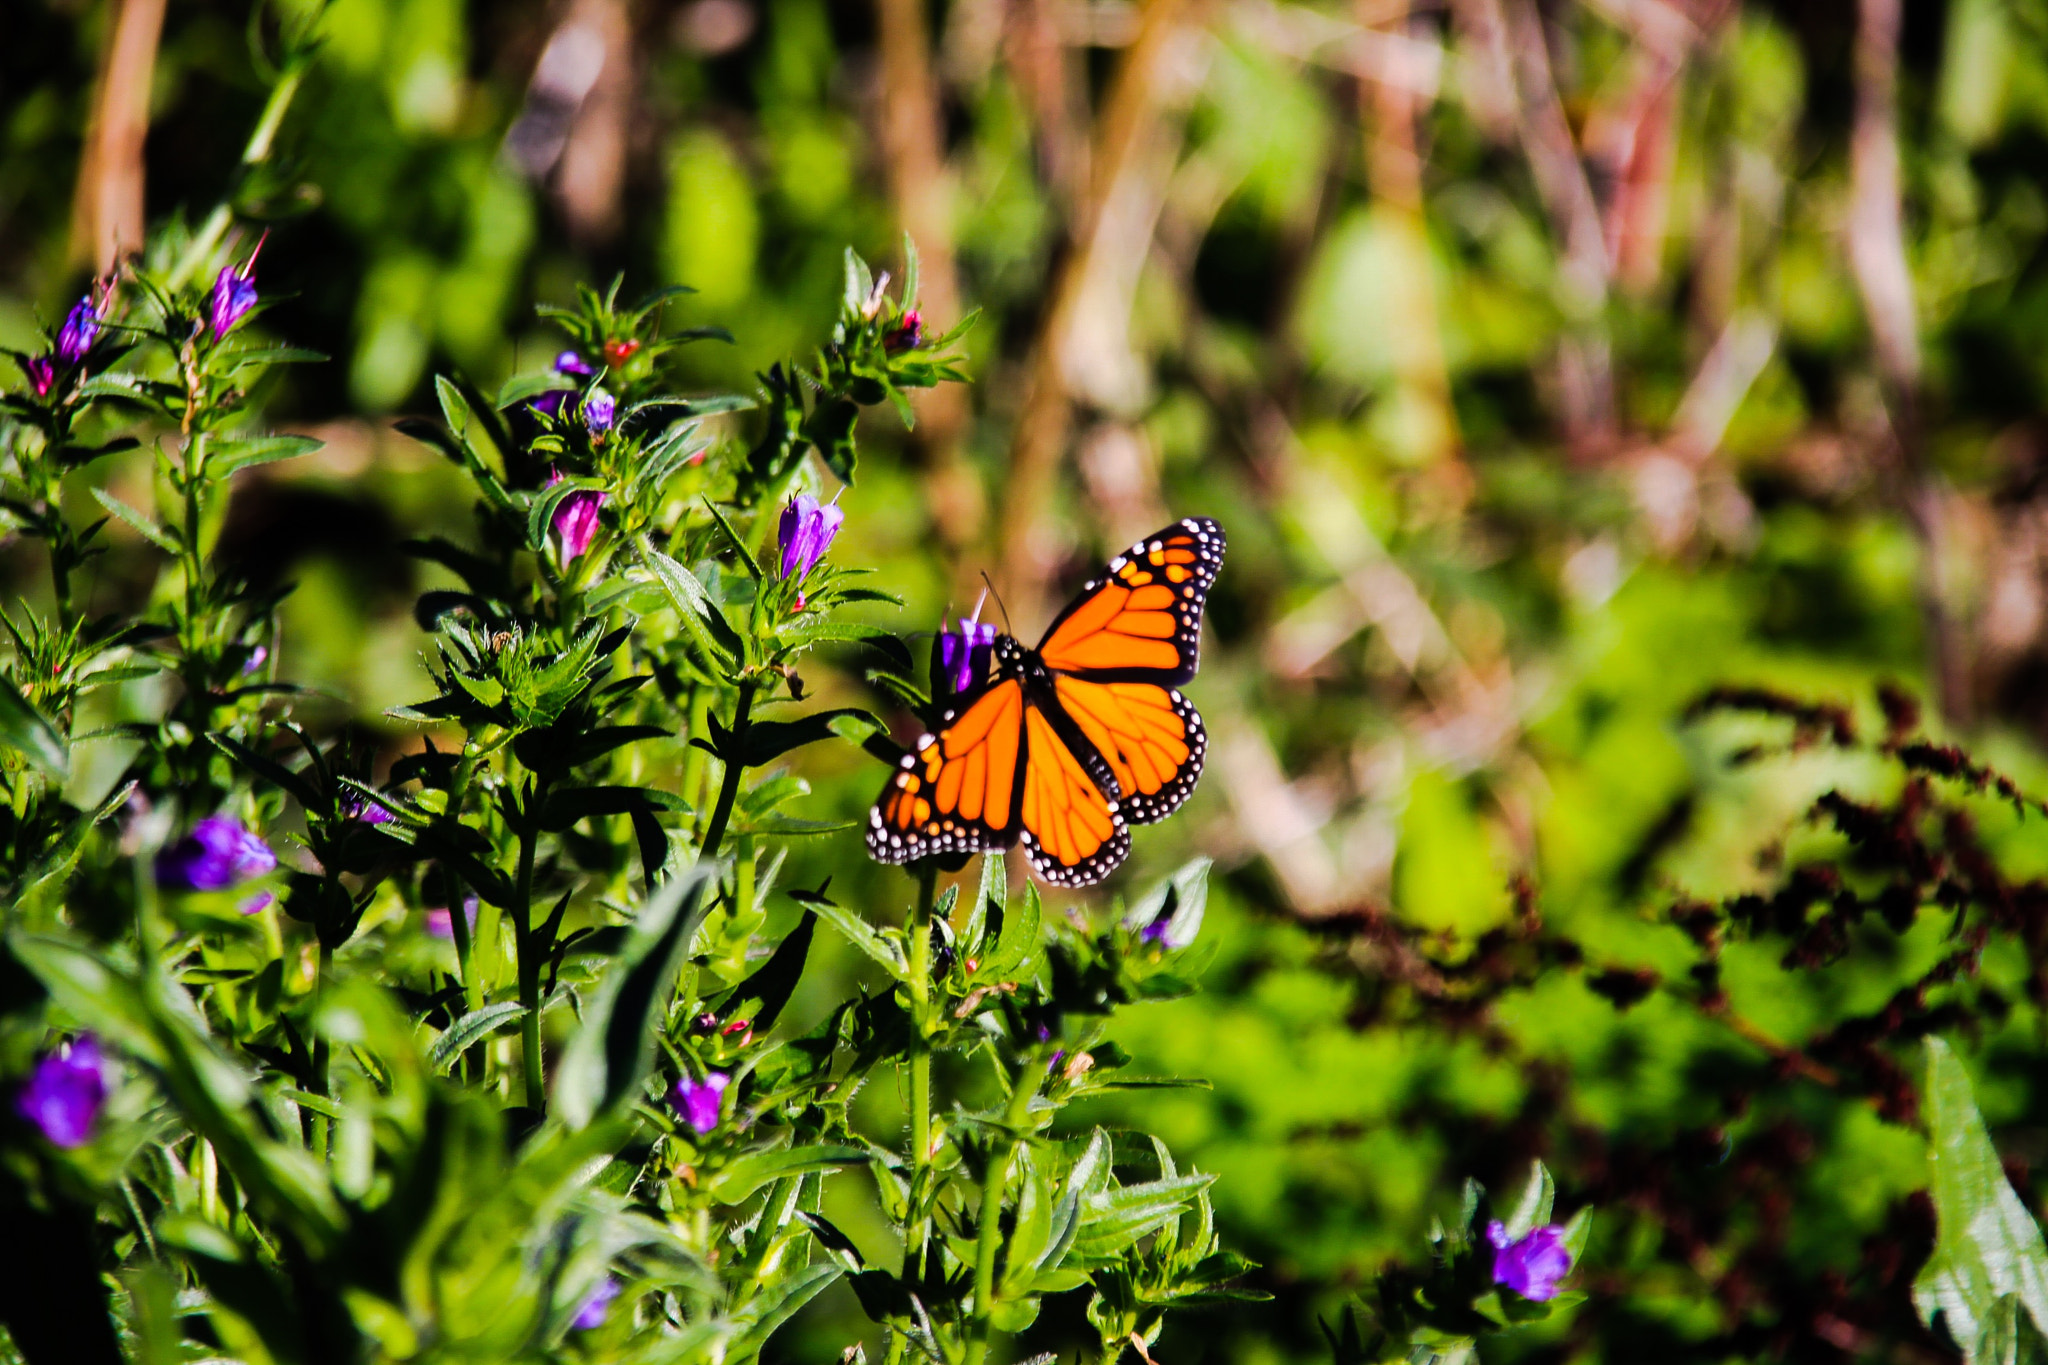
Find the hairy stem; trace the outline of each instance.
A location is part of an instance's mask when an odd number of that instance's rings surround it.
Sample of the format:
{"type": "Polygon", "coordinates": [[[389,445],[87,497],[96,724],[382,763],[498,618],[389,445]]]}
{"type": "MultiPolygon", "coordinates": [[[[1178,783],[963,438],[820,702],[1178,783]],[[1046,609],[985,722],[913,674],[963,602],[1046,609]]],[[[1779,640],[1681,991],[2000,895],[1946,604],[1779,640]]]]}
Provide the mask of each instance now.
{"type": "Polygon", "coordinates": [[[904,1277],[922,1274],[930,1222],[921,1209],[931,1161],[931,1055],[926,1038],[931,969],[931,933],[937,871],[936,864],[928,860],[919,867],[919,899],[909,927],[909,986],[912,999],[912,1053],[910,1061],[910,1167],[912,1174],[913,1221],[904,1245],[904,1277]]]}
{"type": "Polygon", "coordinates": [[[1050,1072],[1053,1054],[1041,1048],[1041,1055],[1030,1063],[1019,1076],[1005,1112],[1005,1123],[1011,1134],[998,1153],[992,1155],[984,1177],[978,1217],[973,1314],[966,1365],[982,1365],[992,1334],[990,1321],[995,1298],[995,1263],[1000,1234],[1000,1215],[1004,1190],[1023,1127],[1029,1118],[1030,1104],[1050,1072]]]}

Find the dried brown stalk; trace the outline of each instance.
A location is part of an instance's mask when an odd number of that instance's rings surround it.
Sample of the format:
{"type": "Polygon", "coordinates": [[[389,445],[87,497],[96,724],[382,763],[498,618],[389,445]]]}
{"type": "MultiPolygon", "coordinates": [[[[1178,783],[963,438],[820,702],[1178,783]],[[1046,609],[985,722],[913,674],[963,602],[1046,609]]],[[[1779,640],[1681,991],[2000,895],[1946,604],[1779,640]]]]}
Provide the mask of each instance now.
{"type": "Polygon", "coordinates": [[[145,172],[144,157],[154,65],[165,16],[165,0],[121,0],[104,54],[74,202],[70,250],[74,260],[90,260],[99,274],[110,272],[123,254],[140,249],[145,233],[145,172]]]}
{"type": "MultiPolygon", "coordinates": [[[[953,179],[945,163],[941,139],[940,100],[923,0],[876,0],[881,54],[881,139],[898,223],[919,247],[922,309],[940,328],[952,325],[962,313],[953,242],[953,179]]],[[[947,385],[918,394],[913,448],[922,460],[933,520],[942,543],[956,551],[979,535],[985,502],[976,476],[961,458],[960,446],[970,415],[964,386],[947,385]]]]}

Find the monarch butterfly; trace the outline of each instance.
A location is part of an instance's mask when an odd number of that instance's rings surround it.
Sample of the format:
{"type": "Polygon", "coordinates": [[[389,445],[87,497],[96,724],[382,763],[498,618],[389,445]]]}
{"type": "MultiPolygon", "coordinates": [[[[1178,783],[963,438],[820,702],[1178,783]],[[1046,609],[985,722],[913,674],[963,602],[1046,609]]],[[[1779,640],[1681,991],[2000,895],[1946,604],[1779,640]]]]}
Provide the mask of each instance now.
{"type": "Polygon", "coordinates": [[[1035,650],[1004,634],[994,640],[992,678],[986,669],[945,706],[937,730],[922,736],[871,809],[866,839],[871,855],[886,864],[1005,848],[1021,841],[1033,869],[1051,884],[1079,887],[1098,883],[1123,861],[1130,849],[1129,823],[1157,823],[1183,804],[1201,774],[1207,739],[1199,713],[1177,689],[1197,672],[1202,610],[1223,558],[1226,535],[1214,520],[1190,517],[1147,537],[1116,558],[1058,615],[1035,650]]]}

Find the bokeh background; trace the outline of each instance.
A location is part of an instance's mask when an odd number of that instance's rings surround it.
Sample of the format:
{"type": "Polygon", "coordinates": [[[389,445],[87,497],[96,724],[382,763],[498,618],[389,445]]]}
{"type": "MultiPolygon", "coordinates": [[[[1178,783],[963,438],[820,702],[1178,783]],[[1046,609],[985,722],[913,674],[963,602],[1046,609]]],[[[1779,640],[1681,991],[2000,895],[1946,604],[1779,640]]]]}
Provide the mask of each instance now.
{"type": "MultiPolygon", "coordinates": [[[[1606,1197],[1578,1318],[1501,1350],[1526,1359],[1941,1359],[1841,1307],[1898,1286],[1864,1251],[1925,1183],[1921,1135],[1814,1082],[1764,1112],[1703,1115],[1696,1078],[1884,998],[1892,976],[1787,980],[1770,952],[1730,952],[1728,981],[1748,1034],[1655,999],[1621,1014],[1569,972],[1448,1023],[1399,929],[1449,961],[1517,913],[1512,883],[1605,962],[1669,967],[1685,956],[1660,907],[1770,884],[1815,795],[1885,779],[1840,756],[1730,767],[1734,732],[1683,718],[1710,685],[1767,685],[1860,708],[1888,678],[2038,791],[2048,730],[2048,186],[2048,3],[1994,0],[334,0],[327,47],[283,126],[260,267],[269,331],[328,354],[267,396],[273,423],[325,439],[319,454],[242,476],[223,543],[251,578],[289,581],[284,672],[320,687],[300,713],[400,749],[412,736],[382,712],[424,693],[411,597],[430,580],[398,542],[470,527],[455,471],[390,429],[452,368],[490,388],[555,351],[533,310],[587,280],[696,287],[673,316],[735,335],[682,352],[675,377],[689,391],[745,390],[754,371],[825,336],[847,245],[901,275],[903,231],[918,242],[929,324],[984,310],[965,344],[976,383],[923,397],[916,431],[872,417],[837,559],[877,566],[908,634],[973,605],[985,571],[1024,637],[1103,554],[1179,514],[1215,515],[1232,537],[1196,699],[1215,737],[1203,786],[1181,817],[1139,834],[1124,889],[1204,853],[1219,863],[1205,993],[1138,1012],[1122,1041],[1149,1069],[1205,1077],[1215,1088],[1144,1100],[1143,1120],[1218,1182],[1220,1220],[1276,1301],[1177,1321],[1155,1354],[1173,1365],[1326,1360],[1317,1328],[1391,1256],[1413,1259],[1466,1176],[1510,1184],[1538,1152],[1558,1163],[1565,1205],[1606,1197]],[[1682,1234],[1614,1170],[1635,1150],[1716,1186],[1725,1218],[1682,1234]],[[1759,1256],[1812,1292],[1756,1296],[1759,1256]]],[[[242,0],[10,0],[0,43],[0,345],[21,346],[152,224],[205,211],[225,191],[263,97],[242,0]]],[[[1986,1108],[2017,1159],[2048,1154],[2048,1088],[2029,1074],[2042,1020],[2019,1006],[1978,1051],[1986,1108]]],[[[910,894],[845,835],[816,843],[786,886],[831,873],[882,917],[910,894]]],[[[881,774],[859,754],[805,754],[816,814],[859,815],[881,774]]],[[[852,1296],[834,1291],[779,1340],[785,1360],[829,1360],[861,1330],[852,1296]]],[[[93,587],[103,607],[148,594],[154,553],[119,536],[93,587]]],[[[2020,871],[2048,866],[2041,820],[1986,825],[2020,871]]],[[[869,701],[855,660],[823,658],[808,679],[822,695],[869,701]]],[[[113,460],[94,473],[144,504],[147,463],[113,460]]],[[[0,546],[7,595],[40,593],[29,556],[0,546]]],[[[810,986],[820,1002],[859,972],[824,948],[810,986]]],[[[1924,968],[1940,929],[1896,944],[1896,973],[1924,968]]],[[[1078,1303],[1035,1329],[1056,1346],[1078,1303]]]]}

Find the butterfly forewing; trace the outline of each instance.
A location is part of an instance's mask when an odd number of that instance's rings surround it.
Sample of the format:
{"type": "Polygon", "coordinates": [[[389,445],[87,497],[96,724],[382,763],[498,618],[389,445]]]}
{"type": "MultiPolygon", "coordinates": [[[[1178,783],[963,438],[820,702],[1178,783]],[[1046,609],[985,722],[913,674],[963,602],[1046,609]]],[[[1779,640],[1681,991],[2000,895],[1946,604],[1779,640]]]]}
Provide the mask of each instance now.
{"type": "Polygon", "coordinates": [[[936,733],[923,736],[870,812],[867,845],[880,862],[903,863],[938,855],[1008,848],[1017,838],[1017,786],[1023,766],[1023,718],[1026,707],[1021,683],[1014,677],[1002,677],[946,714],[946,724],[936,733]]]}
{"type": "Polygon", "coordinates": [[[1201,620],[1207,595],[1222,561],[1226,538],[1219,524],[1206,518],[1188,518],[1140,541],[1111,561],[1102,577],[1088,583],[1047,632],[1037,651],[1047,667],[1056,671],[1103,680],[1147,681],[1170,686],[1189,682],[1198,667],[1201,620]]]}

